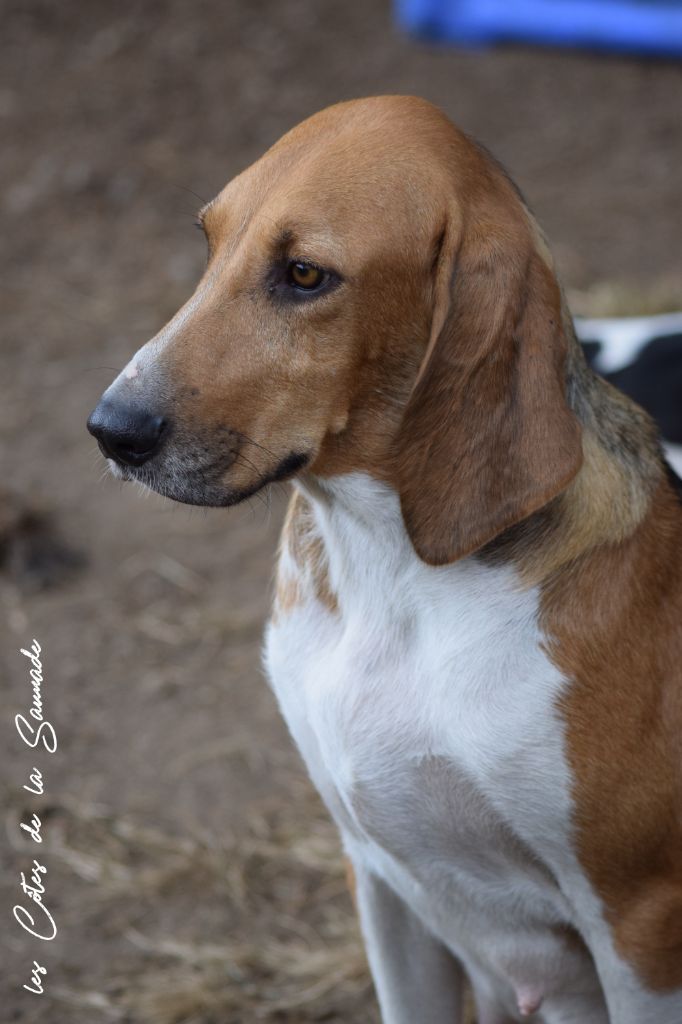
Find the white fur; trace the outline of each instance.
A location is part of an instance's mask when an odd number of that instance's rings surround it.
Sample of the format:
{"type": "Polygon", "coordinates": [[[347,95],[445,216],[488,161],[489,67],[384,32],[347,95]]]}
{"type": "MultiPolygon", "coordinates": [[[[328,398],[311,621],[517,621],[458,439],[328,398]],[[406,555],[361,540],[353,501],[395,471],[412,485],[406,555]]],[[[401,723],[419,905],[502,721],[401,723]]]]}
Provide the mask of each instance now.
{"type": "Polygon", "coordinates": [[[664,443],[664,450],[667,460],[678,475],[682,475],[682,445],[664,443]]]}
{"type": "MultiPolygon", "coordinates": [[[[579,865],[571,844],[571,780],[564,749],[564,726],[556,703],[569,684],[548,658],[538,623],[538,592],[522,588],[511,567],[489,567],[473,557],[443,568],[428,567],[416,556],[404,528],[396,494],[366,477],[355,473],[324,484],[310,483],[305,487],[329,560],[329,580],[338,601],[338,612],[315,600],[314,591],[284,548],[278,572],[285,578],[293,574],[306,599],[268,627],[265,661],[281,708],[313,779],[340,827],[345,848],[363,877],[383,882],[422,924],[463,963],[476,989],[481,1021],[527,1020],[522,1013],[543,1002],[532,1020],[558,1024],[681,1024],[682,997],[658,997],[644,991],[628,966],[617,957],[597,899],[579,865]],[[577,928],[592,955],[566,942],[563,925],[577,928]]],[[[399,1009],[412,999],[396,937],[386,923],[391,899],[367,896],[360,913],[386,1024],[419,1023],[413,1009],[399,1009]]],[[[453,1024],[451,1011],[427,1010],[429,995],[424,993],[422,1021],[453,1024]]],[[[423,977],[434,966],[422,963],[423,977]]]]}

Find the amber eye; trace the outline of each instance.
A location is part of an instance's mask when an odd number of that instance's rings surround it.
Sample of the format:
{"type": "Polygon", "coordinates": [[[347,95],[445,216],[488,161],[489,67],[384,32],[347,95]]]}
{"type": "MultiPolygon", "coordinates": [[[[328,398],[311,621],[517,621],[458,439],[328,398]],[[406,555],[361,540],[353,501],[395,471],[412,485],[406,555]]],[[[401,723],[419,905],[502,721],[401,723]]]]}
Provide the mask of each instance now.
{"type": "Polygon", "coordinates": [[[305,290],[313,290],[322,284],[325,276],[324,272],[318,268],[309,264],[301,262],[294,262],[289,264],[288,271],[289,280],[292,285],[305,290]]]}

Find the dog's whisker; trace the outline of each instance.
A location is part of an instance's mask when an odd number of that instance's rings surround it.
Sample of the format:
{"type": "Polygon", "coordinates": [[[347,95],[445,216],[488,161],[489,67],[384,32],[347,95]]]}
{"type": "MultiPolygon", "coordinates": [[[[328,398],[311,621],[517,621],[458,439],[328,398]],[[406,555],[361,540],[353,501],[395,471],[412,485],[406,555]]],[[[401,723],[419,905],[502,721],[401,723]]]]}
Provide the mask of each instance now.
{"type": "Polygon", "coordinates": [[[279,458],[276,454],[266,447],[242,432],[235,430],[234,433],[238,436],[240,440],[244,441],[258,448],[275,459],[279,458]]]}
{"type": "Polygon", "coordinates": [[[250,468],[254,470],[259,474],[261,472],[255,464],[244,456],[243,453],[237,451],[235,454],[235,458],[242,461],[246,465],[250,468]]]}

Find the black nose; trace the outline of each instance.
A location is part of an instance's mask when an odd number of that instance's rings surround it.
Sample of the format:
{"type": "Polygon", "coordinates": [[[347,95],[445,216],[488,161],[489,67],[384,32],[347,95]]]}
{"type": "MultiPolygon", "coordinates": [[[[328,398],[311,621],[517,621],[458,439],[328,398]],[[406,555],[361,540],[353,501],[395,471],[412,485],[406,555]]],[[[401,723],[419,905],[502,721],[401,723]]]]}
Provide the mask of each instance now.
{"type": "Polygon", "coordinates": [[[103,454],[121,464],[131,466],[140,466],[151,458],[158,449],[167,424],[162,417],[151,414],[145,410],[112,402],[103,398],[88,419],[87,428],[97,440],[103,454]]]}

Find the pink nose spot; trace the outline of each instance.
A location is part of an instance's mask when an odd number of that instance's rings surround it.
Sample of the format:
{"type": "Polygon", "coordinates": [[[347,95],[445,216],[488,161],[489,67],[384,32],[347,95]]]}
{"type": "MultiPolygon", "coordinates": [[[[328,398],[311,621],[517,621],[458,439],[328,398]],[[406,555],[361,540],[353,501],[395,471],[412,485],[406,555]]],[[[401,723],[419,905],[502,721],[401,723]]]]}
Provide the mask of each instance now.
{"type": "Polygon", "coordinates": [[[127,379],[131,379],[135,378],[138,374],[138,368],[137,364],[133,360],[124,368],[124,375],[127,379]]]}
{"type": "Polygon", "coordinates": [[[543,993],[537,986],[523,985],[516,988],[516,993],[518,1009],[522,1016],[530,1016],[538,1011],[543,1001],[543,993]]]}

